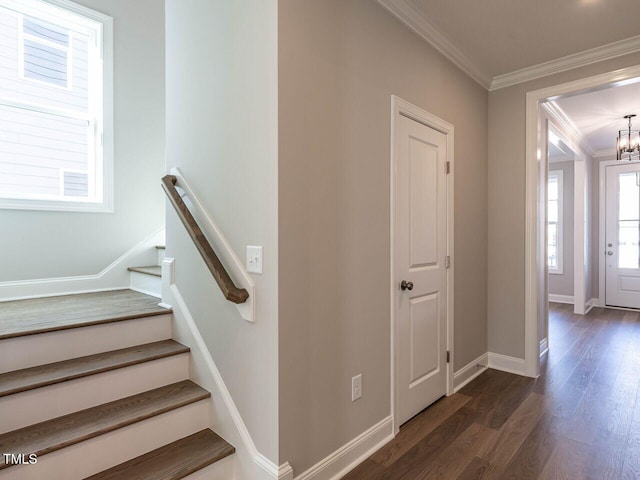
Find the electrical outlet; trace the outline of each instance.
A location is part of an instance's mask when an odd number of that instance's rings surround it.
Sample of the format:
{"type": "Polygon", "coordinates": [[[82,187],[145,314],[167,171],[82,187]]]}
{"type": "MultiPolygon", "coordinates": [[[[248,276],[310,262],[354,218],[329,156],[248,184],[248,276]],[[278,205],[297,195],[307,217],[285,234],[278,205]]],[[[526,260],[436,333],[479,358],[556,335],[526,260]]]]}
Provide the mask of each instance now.
{"type": "Polygon", "coordinates": [[[353,377],[352,380],[352,402],[356,401],[357,400],[362,397],[362,375],[360,374],[358,375],[353,377]]]}

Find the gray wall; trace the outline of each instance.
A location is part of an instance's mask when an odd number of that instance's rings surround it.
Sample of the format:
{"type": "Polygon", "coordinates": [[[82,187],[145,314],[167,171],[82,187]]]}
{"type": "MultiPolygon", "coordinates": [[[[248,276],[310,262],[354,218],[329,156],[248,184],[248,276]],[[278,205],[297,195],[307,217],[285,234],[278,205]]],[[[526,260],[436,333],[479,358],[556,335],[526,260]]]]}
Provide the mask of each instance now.
{"type": "Polygon", "coordinates": [[[549,274],[548,283],[549,294],[572,296],[574,295],[574,193],[574,161],[564,161],[549,164],[549,171],[559,170],[563,171],[563,274],[549,274]]]}
{"type": "Polygon", "coordinates": [[[490,92],[489,97],[489,188],[488,209],[489,213],[488,264],[488,333],[489,351],[519,358],[524,358],[525,254],[525,104],[526,92],[626,67],[640,64],[640,54],[636,53],[564,72],[554,75],[490,92]]]}
{"type": "Polygon", "coordinates": [[[261,245],[264,249],[264,275],[253,275],[256,286],[256,323],[252,324],[242,319],[233,304],[225,300],[171,207],[167,211],[167,256],[175,258],[177,285],[188,306],[259,451],[274,462],[278,463],[278,374],[277,365],[278,297],[277,122],[277,1],[271,0],[166,0],[167,59],[167,168],[179,167],[210,216],[214,219],[238,256],[244,262],[246,245],[261,245]]]}
{"type": "Polygon", "coordinates": [[[157,0],[78,0],[79,3],[112,16],[114,23],[114,213],[78,213],[8,210],[0,210],[0,221],[3,233],[0,237],[0,249],[3,253],[3,267],[0,271],[0,281],[8,281],[96,274],[132,247],[161,227],[164,221],[164,202],[159,184],[164,164],[164,1],[157,0]]]}
{"type": "Polygon", "coordinates": [[[390,225],[389,206],[390,98],[393,93],[455,125],[455,366],[456,370],[486,352],[487,198],[487,92],[372,0],[280,0],[279,7],[279,137],[280,363],[280,459],[290,461],[297,475],[390,414],[390,225]],[[363,374],[363,398],[352,404],[350,394],[351,376],[363,374]]]}

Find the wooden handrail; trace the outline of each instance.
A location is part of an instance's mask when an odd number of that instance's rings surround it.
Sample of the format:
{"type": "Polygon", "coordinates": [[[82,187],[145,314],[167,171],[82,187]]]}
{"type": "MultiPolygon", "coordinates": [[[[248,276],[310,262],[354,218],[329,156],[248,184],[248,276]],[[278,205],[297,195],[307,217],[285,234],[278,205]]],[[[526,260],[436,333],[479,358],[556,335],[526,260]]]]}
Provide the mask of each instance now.
{"type": "Polygon", "coordinates": [[[224,295],[226,299],[234,303],[239,304],[244,303],[249,298],[249,294],[246,289],[238,288],[234,283],[195,220],[176,188],[177,177],[173,175],[167,175],[162,178],[162,186],[164,190],[191,238],[224,295]]]}

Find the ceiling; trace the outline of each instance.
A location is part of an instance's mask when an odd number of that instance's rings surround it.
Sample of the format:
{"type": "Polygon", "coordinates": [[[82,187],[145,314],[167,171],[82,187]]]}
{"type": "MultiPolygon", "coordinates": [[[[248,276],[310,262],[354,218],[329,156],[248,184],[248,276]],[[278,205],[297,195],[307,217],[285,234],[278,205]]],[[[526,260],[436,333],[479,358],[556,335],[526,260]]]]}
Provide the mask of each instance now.
{"type": "Polygon", "coordinates": [[[586,146],[596,155],[615,152],[615,140],[619,130],[627,128],[627,120],[623,118],[626,114],[638,114],[633,123],[633,128],[637,130],[640,126],[640,82],[629,85],[620,86],[582,94],[556,100],[555,103],[569,119],[580,133],[586,146]]]}
{"type": "Polygon", "coordinates": [[[604,58],[640,50],[640,2],[635,0],[397,0],[377,0],[451,59],[480,83],[492,89],[586,64],[604,58]]]}

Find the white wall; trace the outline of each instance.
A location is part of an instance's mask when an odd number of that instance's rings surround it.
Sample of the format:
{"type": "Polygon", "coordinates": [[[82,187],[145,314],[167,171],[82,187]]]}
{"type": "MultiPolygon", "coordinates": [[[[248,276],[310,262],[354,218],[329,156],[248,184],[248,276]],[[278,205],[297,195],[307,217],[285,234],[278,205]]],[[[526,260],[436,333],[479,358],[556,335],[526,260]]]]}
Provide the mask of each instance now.
{"type": "Polygon", "coordinates": [[[273,462],[278,463],[278,244],[277,43],[277,1],[269,0],[166,0],[167,70],[167,168],[178,167],[212,218],[216,221],[238,256],[244,261],[246,245],[261,245],[264,249],[264,275],[255,275],[257,315],[255,324],[248,323],[240,317],[234,305],[225,300],[171,207],[167,211],[167,256],[175,258],[177,286],[190,310],[259,451],[273,462]]]}
{"type": "Polygon", "coordinates": [[[94,274],[99,272],[132,247],[161,227],[164,221],[164,203],[159,183],[164,164],[164,2],[160,0],[76,0],[81,4],[114,17],[114,212],[94,214],[7,210],[0,210],[0,224],[2,228],[0,243],[3,259],[0,282],[94,274]]]}

